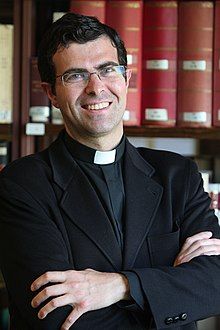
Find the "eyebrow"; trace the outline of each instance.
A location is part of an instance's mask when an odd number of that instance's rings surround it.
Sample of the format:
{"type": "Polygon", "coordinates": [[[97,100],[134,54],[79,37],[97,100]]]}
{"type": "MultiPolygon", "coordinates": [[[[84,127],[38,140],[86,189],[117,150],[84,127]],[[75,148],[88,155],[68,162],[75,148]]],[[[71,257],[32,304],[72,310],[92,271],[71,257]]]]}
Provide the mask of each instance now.
{"type": "MultiPolygon", "coordinates": [[[[115,66],[119,65],[119,63],[112,61],[109,61],[102,63],[95,67],[96,71],[97,70],[110,66],[115,66]]],[[[88,70],[84,68],[72,68],[74,67],[70,68],[63,73],[64,74],[74,72],[80,73],[83,72],[88,72],[88,70]]]]}

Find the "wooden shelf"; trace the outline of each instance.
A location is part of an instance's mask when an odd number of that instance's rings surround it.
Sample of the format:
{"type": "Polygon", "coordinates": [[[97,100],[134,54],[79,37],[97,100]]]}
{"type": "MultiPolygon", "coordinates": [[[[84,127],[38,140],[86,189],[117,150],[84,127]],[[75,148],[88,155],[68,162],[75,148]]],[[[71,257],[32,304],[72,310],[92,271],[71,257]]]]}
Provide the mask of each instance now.
{"type": "MultiPolygon", "coordinates": [[[[220,128],[185,128],[175,127],[169,128],[147,127],[142,126],[140,127],[129,127],[125,127],[125,132],[127,136],[142,137],[159,137],[184,138],[207,139],[213,139],[217,140],[220,139],[220,128]]],[[[50,136],[54,136],[58,134],[63,127],[63,125],[46,124],[46,135],[50,136]]]]}
{"type": "Polygon", "coordinates": [[[127,127],[126,126],[125,131],[128,136],[145,137],[164,137],[169,138],[167,137],[178,138],[185,138],[206,139],[220,139],[220,128],[182,128],[178,127],[166,128],[151,127],[147,127],[141,126],[143,127],[127,127]]]}
{"type": "Polygon", "coordinates": [[[4,140],[11,141],[12,137],[12,124],[0,124],[0,140],[4,140]]]}

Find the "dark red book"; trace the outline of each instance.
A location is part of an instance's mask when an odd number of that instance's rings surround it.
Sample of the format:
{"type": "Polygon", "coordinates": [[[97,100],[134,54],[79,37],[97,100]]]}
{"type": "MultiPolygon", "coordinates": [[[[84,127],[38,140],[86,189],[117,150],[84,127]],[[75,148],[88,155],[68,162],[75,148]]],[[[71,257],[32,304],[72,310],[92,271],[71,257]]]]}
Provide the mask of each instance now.
{"type": "Polygon", "coordinates": [[[143,70],[142,93],[142,125],[165,126],[174,126],[176,122],[176,102],[177,80],[177,1],[146,1],[144,4],[143,41],[143,70]]]}
{"type": "Polygon", "coordinates": [[[72,12],[89,16],[94,16],[98,18],[102,23],[105,23],[105,5],[106,1],[105,0],[93,1],[80,0],[74,1],[76,0],[71,0],[70,3],[70,12],[72,12]]]}
{"type": "Polygon", "coordinates": [[[30,90],[30,109],[29,113],[31,121],[34,122],[47,122],[49,118],[50,114],[50,102],[46,94],[42,88],[40,75],[38,69],[37,63],[37,59],[36,57],[32,57],[30,61],[31,68],[30,71],[31,76],[30,83],[31,83],[30,90]]]}
{"type": "Polygon", "coordinates": [[[120,36],[124,42],[127,50],[128,67],[132,69],[132,74],[128,90],[127,104],[125,113],[124,118],[124,125],[128,126],[135,125],[140,125],[141,109],[141,87],[142,65],[142,30],[143,8],[143,0],[129,1],[112,1],[110,0],[106,2],[106,23],[116,29],[120,36]]]}
{"type": "Polygon", "coordinates": [[[216,1],[215,6],[214,28],[214,53],[213,78],[214,76],[213,85],[213,125],[216,126],[220,127],[220,1],[216,1]]]}
{"type": "Polygon", "coordinates": [[[213,19],[214,13],[213,6],[213,2],[209,1],[184,1],[179,3],[178,41],[179,39],[178,50],[178,125],[182,127],[210,127],[212,123],[212,76],[213,54],[213,19]]]}

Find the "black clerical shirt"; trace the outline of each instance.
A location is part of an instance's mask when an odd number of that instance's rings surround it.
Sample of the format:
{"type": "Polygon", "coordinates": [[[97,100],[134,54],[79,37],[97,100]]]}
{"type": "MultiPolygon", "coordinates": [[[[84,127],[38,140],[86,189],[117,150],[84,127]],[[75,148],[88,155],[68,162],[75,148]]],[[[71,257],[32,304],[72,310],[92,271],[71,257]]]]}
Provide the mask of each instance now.
{"type": "Polygon", "coordinates": [[[98,152],[99,157],[96,160],[97,151],[84,145],[69,137],[67,133],[65,135],[65,142],[68,149],[71,154],[80,167],[87,176],[89,180],[96,192],[110,220],[121,250],[123,250],[123,212],[125,200],[125,194],[122,173],[123,157],[125,146],[125,138],[124,136],[119,144],[116,148],[114,153],[111,153],[109,158],[109,152],[98,152]]]}
{"type": "MultiPolygon", "coordinates": [[[[123,156],[125,151],[126,139],[124,135],[116,148],[109,152],[100,152],[85,145],[84,145],[73,139],[65,132],[64,137],[64,142],[68,150],[81,169],[85,174],[94,188],[104,208],[111,223],[122,252],[123,254],[123,236],[124,222],[123,213],[125,202],[125,195],[123,179],[123,156]]],[[[128,278],[130,289],[130,294],[139,307],[144,309],[145,301],[144,294],[137,276],[133,271],[123,271],[122,273],[128,278]]]]}

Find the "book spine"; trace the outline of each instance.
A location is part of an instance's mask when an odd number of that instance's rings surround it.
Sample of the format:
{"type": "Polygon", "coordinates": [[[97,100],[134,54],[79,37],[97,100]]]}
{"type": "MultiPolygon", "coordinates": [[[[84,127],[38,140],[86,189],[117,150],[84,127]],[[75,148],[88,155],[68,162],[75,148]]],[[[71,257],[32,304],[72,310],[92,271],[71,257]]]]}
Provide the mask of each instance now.
{"type": "Polygon", "coordinates": [[[13,32],[14,28],[13,25],[7,24],[0,24],[0,82],[0,123],[12,123],[13,95],[13,85],[12,81],[13,73],[13,32]]]}
{"type": "Polygon", "coordinates": [[[220,1],[216,1],[215,6],[214,30],[214,51],[213,78],[213,125],[219,127],[220,127],[220,1]]]}
{"type": "Polygon", "coordinates": [[[142,32],[143,10],[143,0],[131,1],[113,1],[109,0],[106,4],[106,23],[117,31],[124,42],[127,52],[128,68],[132,69],[132,73],[129,85],[127,99],[127,104],[124,116],[124,125],[127,126],[135,125],[136,126],[140,125],[141,113],[141,91],[142,69],[142,32]]]}
{"type": "Polygon", "coordinates": [[[31,71],[31,76],[30,83],[31,81],[30,92],[30,112],[29,110],[30,117],[32,122],[48,122],[50,114],[50,103],[48,98],[41,85],[41,80],[38,69],[37,64],[37,59],[36,57],[32,57],[30,61],[31,68],[30,73],[31,71]]]}
{"type": "Polygon", "coordinates": [[[212,91],[213,37],[213,3],[209,1],[184,1],[179,3],[179,9],[178,38],[179,42],[178,47],[178,117],[178,125],[181,127],[211,127],[212,101],[212,91]]]}
{"type": "Polygon", "coordinates": [[[70,3],[70,12],[72,12],[89,16],[94,16],[98,18],[102,23],[105,23],[106,1],[105,0],[93,1],[80,0],[76,1],[75,0],[71,0],[70,3]]]}
{"type": "Polygon", "coordinates": [[[55,106],[52,105],[51,108],[51,120],[52,124],[58,125],[62,125],[64,123],[63,120],[63,119],[60,109],[55,107],[55,106]]]}
{"type": "Polygon", "coordinates": [[[142,125],[165,126],[170,127],[175,126],[176,120],[176,103],[177,81],[177,19],[178,15],[177,8],[177,1],[147,1],[144,5],[143,43],[143,74],[142,97],[142,125]]]}
{"type": "Polygon", "coordinates": [[[10,155],[10,143],[6,141],[0,141],[0,170],[4,168],[3,167],[9,163],[10,155]]]}

